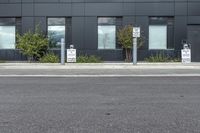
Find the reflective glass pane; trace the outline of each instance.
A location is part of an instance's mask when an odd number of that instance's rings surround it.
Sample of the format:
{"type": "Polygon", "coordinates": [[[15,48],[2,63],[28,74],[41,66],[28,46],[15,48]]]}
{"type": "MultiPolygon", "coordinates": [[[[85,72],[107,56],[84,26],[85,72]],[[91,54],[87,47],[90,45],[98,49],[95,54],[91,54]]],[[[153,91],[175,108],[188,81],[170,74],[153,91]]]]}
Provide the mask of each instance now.
{"type": "Polygon", "coordinates": [[[98,49],[115,49],[116,47],[116,26],[98,26],[98,49]]]}
{"type": "Polygon", "coordinates": [[[98,18],[98,25],[115,25],[116,21],[115,23],[116,18],[112,17],[102,17],[98,18]]]}
{"type": "Polygon", "coordinates": [[[15,26],[0,26],[0,49],[15,49],[15,26]]]}
{"type": "Polygon", "coordinates": [[[58,26],[65,25],[65,18],[48,18],[48,26],[58,26]]]}
{"type": "Polygon", "coordinates": [[[159,25],[151,25],[153,26],[149,26],[149,49],[167,49],[167,26],[165,25],[157,26],[159,25]]]}
{"type": "Polygon", "coordinates": [[[14,26],[15,24],[15,18],[0,18],[0,26],[14,26]]]}
{"type": "Polygon", "coordinates": [[[60,47],[61,38],[65,38],[65,26],[48,26],[48,31],[49,45],[50,48],[56,48],[60,47]]]}

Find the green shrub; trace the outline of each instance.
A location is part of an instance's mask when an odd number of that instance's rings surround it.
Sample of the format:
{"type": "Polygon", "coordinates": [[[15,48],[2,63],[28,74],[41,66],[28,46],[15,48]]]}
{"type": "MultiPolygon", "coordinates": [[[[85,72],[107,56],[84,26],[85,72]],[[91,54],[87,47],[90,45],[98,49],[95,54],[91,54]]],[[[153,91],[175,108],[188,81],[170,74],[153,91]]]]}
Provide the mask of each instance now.
{"type": "Polygon", "coordinates": [[[88,60],[88,56],[78,56],[77,59],[77,63],[86,63],[88,60]]]}
{"type": "Polygon", "coordinates": [[[44,36],[42,32],[40,30],[38,25],[35,30],[35,32],[28,31],[30,32],[25,33],[22,35],[17,34],[17,43],[16,48],[20,49],[20,53],[21,52],[28,57],[28,61],[30,62],[35,59],[38,59],[44,55],[48,47],[48,39],[44,36]]]}
{"type": "Polygon", "coordinates": [[[7,61],[1,60],[0,59],[0,63],[5,63],[7,61]]]}
{"type": "Polygon", "coordinates": [[[171,60],[174,62],[181,62],[181,58],[175,58],[171,60]]]}
{"type": "Polygon", "coordinates": [[[77,63],[98,63],[102,62],[101,58],[93,55],[89,56],[85,55],[81,55],[77,57],[77,63]]]}
{"type": "Polygon", "coordinates": [[[154,55],[156,56],[151,56],[147,58],[145,58],[145,61],[150,62],[167,62],[171,59],[169,57],[164,55],[164,54],[159,53],[159,54],[154,55]]]}
{"type": "Polygon", "coordinates": [[[42,63],[59,63],[59,57],[53,53],[48,53],[41,58],[40,59],[39,61],[42,63]]]}
{"type": "Polygon", "coordinates": [[[145,58],[145,61],[150,62],[179,62],[182,60],[179,58],[172,58],[168,56],[166,56],[162,53],[158,53],[160,54],[156,54],[154,57],[153,55],[147,58],[145,58]]]}

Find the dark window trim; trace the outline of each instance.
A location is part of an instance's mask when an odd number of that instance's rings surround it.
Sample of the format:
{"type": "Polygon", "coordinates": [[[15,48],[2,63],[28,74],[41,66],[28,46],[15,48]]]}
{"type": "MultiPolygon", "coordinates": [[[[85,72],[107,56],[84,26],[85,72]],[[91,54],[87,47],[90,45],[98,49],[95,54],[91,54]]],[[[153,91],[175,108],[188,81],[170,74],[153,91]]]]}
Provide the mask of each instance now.
{"type": "MultiPolygon", "coordinates": [[[[164,50],[174,50],[175,48],[175,44],[174,29],[175,31],[174,26],[174,16],[149,16],[149,26],[152,25],[159,25],[157,26],[162,25],[166,25],[167,27],[167,49],[164,50]],[[159,22],[159,20],[150,20],[153,18],[158,18],[163,20],[159,22]],[[173,35],[171,39],[172,39],[172,46],[170,43],[170,37],[168,37],[172,34],[173,35]],[[169,28],[172,27],[172,33],[168,33],[170,32],[169,29],[169,28]]],[[[148,49],[151,50],[153,49],[149,49],[149,45],[148,44],[148,49]]]]}
{"type": "MultiPolygon", "coordinates": [[[[66,16],[47,16],[46,19],[46,26],[47,24],[46,30],[46,34],[48,37],[48,25],[49,27],[48,23],[48,19],[51,18],[64,18],[65,20],[65,45],[67,49],[67,45],[68,46],[72,44],[72,17],[66,16]],[[66,22],[70,21],[69,22],[69,23],[66,22]]],[[[60,50],[60,48],[49,48],[49,50],[60,50]]]]}
{"type": "Polygon", "coordinates": [[[97,50],[117,50],[122,49],[122,48],[117,39],[117,32],[123,25],[123,16],[97,16],[97,50]],[[116,44],[115,49],[99,49],[98,46],[98,26],[116,26],[116,30],[115,28],[116,32],[116,36],[115,34],[116,38],[116,44]],[[98,18],[115,18],[115,24],[99,24],[98,22],[98,18]],[[118,23],[119,21],[120,23],[121,24],[118,23]]]}
{"type": "Polygon", "coordinates": [[[16,48],[17,36],[16,35],[19,34],[17,33],[22,34],[22,17],[18,17],[14,16],[16,17],[11,16],[9,17],[0,17],[0,20],[1,21],[2,20],[1,19],[5,19],[10,20],[8,19],[12,20],[13,18],[13,22],[7,23],[8,24],[4,23],[6,24],[1,24],[1,22],[0,22],[0,25],[1,26],[15,26],[15,42],[14,46],[15,44],[15,48],[10,49],[12,48],[9,49],[9,48],[2,49],[4,48],[0,48],[0,50],[16,50],[16,48]]]}

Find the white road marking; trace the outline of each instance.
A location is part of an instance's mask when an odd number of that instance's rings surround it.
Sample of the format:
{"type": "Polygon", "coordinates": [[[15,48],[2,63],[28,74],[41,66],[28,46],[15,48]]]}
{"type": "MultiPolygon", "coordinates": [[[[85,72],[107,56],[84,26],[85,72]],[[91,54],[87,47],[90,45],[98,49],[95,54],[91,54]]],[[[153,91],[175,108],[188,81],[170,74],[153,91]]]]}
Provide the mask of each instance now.
{"type": "Polygon", "coordinates": [[[85,78],[89,77],[87,78],[94,77],[200,77],[200,74],[151,74],[137,75],[131,74],[133,75],[0,75],[0,77],[4,77],[13,78],[11,77],[16,78],[14,77],[23,78],[28,77],[32,78],[42,77],[46,78],[44,77],[57,78],[85,78]]]}

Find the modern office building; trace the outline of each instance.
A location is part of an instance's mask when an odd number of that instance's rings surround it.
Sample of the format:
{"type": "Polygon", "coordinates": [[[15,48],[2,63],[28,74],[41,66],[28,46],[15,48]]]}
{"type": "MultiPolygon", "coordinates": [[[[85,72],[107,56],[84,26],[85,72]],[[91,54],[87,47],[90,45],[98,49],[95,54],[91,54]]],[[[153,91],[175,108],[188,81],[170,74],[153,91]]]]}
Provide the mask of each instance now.
{"type": "Polygon", "coordinates": [[[180,51],[182,48],[182,40],[188,40],[188,42],[192,44],[192,61],[200,61],[200,0],[0,0],[0,59],[13,60],[24,60],[24,58],[15,47],[16,37],[16,32],[24,33],[35,28],[35,25],[39,24],[43,31],[50,39],[49,47],[53,50],[59,52],[60,49],[59,44],[60,38],[65,37],[67,47],[73,43],[79,54],[96,55],[100,56],[105,60],[123,60],[124,52],[117,40],[116,35],[117,30],[122,26],[131,24],[132,25],[141,27],[142,33],[145,39],[144,45],[138,50],[138,59],[141,60],[159,51],[171,56],[176,57],[180,56],[180,51]]]}

